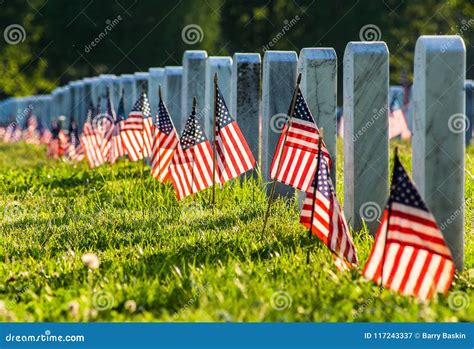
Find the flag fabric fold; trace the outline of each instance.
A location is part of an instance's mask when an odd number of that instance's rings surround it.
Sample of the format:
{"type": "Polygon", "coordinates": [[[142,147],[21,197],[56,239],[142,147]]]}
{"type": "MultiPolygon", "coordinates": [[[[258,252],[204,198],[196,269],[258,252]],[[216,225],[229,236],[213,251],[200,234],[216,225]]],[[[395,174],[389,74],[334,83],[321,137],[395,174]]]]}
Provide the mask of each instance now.
{"type": "Polygon", "coordinates": [[[102,130],[103,134],[101,143],[100,150],[105,161],[110,162],[111,141],[113,134],[115,126],[116,116],[114,108],[112,103],[110,90],[107,87],[107,94],[106,111],[105,115],[101,115],[100,126],[102,130]]]}
{"type": "Polygon", "coordinates": [[[177,133],[164,102],[160,98],[155,124],[153,128],[154,134],[152,145],[151,166],[151,174],[154,178],[163,183],[170,177],[170,165],[176,151],[179,141],[177,133]]]}
{"type": "Polygon", "coordinates": [[[170,172],[171,180],[177,196],[180,199],[200,191],[213,185],[213,155],[211,146],[197,118],[196,112],[194,108],[186,123],[179,143],[170,165],[170,172]]]}
{"type": "Polygon", "coordinates": [[[218,87],[216,85],[216,131],[216,135],[215,154],[217,162],[216,170],[218,179],[220,183],[224,183],[232,179],[237,177],[251,169],[255,166],[255,160],[245,139],[238,125],[236,120],[232,118],[227,107],[224,99],[218,87]]]}
{"type": "Polygon", "coordinates": [[[131,161],[138,161],[151,154],[147,147],[150,141],[147,140],[148,134],[147,128],[148,122],[151,122],[150,108],[147,97],[145,92],[143,91],[130,112],[128,118],[124,121],[123,126],[120,131],[124,146],[131,161]]]}
{"type": "Polygon", "coordinates": [[[94,109],[91,103],[88,111],[86,121],[83,127],[83,133],[80,138],[86,157],[88,163],[91,169],[101,165],[105,161],[103,156],[100,150],[100,146],[102,142],[102,138],[99,132],[95,129],[94,124],[96,124],[93,119],[92,116],[94,112],[94,109]]]}
{"type": "Polygon", "coordinates": [[[73,117],[70,122],[69,132],[68,136],[69,140],[65,151],[64,156],[67,160],[76,161],[81,161],[84,156],[79,137],[78,132],[77,125],[73,117]]]}
{"type": "Polygon", "coordinates": [[[450,250],[434,218],[396,155],[394,165],[390,196],[380,224],[372,250],[364,269],[363,274],[366,278],[372,280],[386,288],[408,295],[416,296],[422,300],[430,299],[436,292],[446,293],[451,285],[455,267],[450,250]]]}
{"type": "Polygon", "coordinates": [[[119,158],[126,155],[125,149],[123,143],[121,130],[123,126],[125,118],[124,101],[124,94],[122,90],[122,94],[120,99],[114,126],[111,138],[111,144],[109,160],[111,164],[115,163],[119,158]]]}
{"type": "MultiPolygon", "coordinates": [[[[284,127],[277,145],[270,169],[271,178],[298,189],[306,192],[310,188],[315,171],[318,148],[319,132],[318,128],[300,89],[297,86],[297,92],[295,106],[293,113],[284,127]]],[[[331,158],[324,143],[323,142],[322,149],[323,156],[331,169],[331,158]]]]}
{"type": "Polygon", "coordinates": [[[300,222],[322,241],[329,249],[333,254],[338,269],[346,269],[358,264],[357,252],[349,229],[342,210],[337,199],[334,187],[331,180],[327,163],[324,156],[318,156],[318,159],[312,183],[306,194],[300,216],[300,222]]]}

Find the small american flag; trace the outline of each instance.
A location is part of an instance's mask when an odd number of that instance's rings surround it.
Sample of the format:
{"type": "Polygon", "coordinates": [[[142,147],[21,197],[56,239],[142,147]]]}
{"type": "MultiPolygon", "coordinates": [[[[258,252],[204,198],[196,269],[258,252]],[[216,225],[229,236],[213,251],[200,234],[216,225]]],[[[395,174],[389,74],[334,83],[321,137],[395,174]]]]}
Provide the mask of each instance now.
{"type": "Polygon", "coordinates": [[[403,139],[411,139],[411,133],[408,127],[405,115],[403,111],[399,105],[395,100],[391,105],[388,121],[388,125],[389,139],[399,136],[403,139]]]}
{"type": "Polygon", "coordinates": [[[243,135],[237,123],[232,117],[229,112],[224,99],[218,87],[216,86],[217,97],[216,100],[216,147],[217,173],[220,183],[224,183],[239,176],[249,170],[253,168],[255,164],[255,160],[243,135]]]}
{"type": "Polygon", "coordinates": [[[100,150],[101,138],[102,138],[98,131],[93,127],[94,121],[93,123],[92,117],[94,109],[91,103],[88,111],[86,121],[83,128],[83,133],[80,138],[86,157],[88,163],[91,169],[104,163],[104,159],[100,150]]]}
{"type": "Polygon", "coordinates": [[[102,116],[101,125],[103,132],[103,136],[100,149],[103,157],[105,160],[110,161],[110,157],[111,141],[115,126],[116,115],[113,106],[111,98],[111,92],[107,87],[107,95],[106,112],[105,116],[102,116]]]}
{"type": "MultiPolygon", "coordinates": [[[[318,149],[319,131],[299,87],[297,87],[297,94],[294,112],[287,125],[283,128],[270,169],[271,173],[271,178],[298,189],[307,192],[310,186],[316,169],[316,163],[315,159],[317,155],[318,149]]],[[[331,158],[323,142],[322,150],[324,156],[331,169],[331,158]]]]}
{"type": "Polygon", "coordinates": [[[47,145],[51,139],[52,135],[51,131],[48,128],[41,119],[39,122],[40,144],[45,144],[47,145]]]}
{"type": "Polygon", "coordinates": [[[150,108],[147,97],[145,92],[143,91],[130,112],[128,117],[125,121],[123,127],[120,132],[121,132],[122,139],[128,155],[131,161],[137,161],[143,159],[146,153],[145,131],[144,120],[147,118],[151,119],[150,108]]]}
{"type": "Polygon", "coordinates": [[[77,125],[74,118],[72,118],[70,122],[69,132],[68,137],[69,135],[69,141],[66,149],[64,155],[66,159],[71,160],[76,160],[77,158],[77,151],[80,146],[80,140],[78,134],[77,125]]]}
{"type": "Polygon", "coordinates": [[[118,158],[126,155],[124,145],[123,147],[122,135],[120,131],[125,119],[124,102],[124,93],[122,89],[122,94],[120,99],[116,117],[115,124],[112,135],[111,142],[111,147],[109,161],[112,164],[116,162],[118,158]]]}
{"type": "Polygon", "coordinates": [[[39,144],[40,142],[40,135],[38,129],[38,124],[37,117],[32,113],[30,108],[30,110],[29,115],[27,121],[27,129],[26,127],[24,138],[26,143],[31,144],[39,144]]]}
{"type": "Polygon", "coordinates": [[[144,130],[143,136],[144,140],[144,157],[151,157],[152,153],[152,145],[153,141],[154,131],[153,119],[151,115],[151,109],[149,103],[147,107],[149,112],[144,114],[143,124],[144,130]]]}
{"type": "Polygon", "coordinates": [[[186,123],[184,130],[170,166],[170,170],[171,180],[179,200],[180,199],[209,187],[213,185],[213,167],[212,169],[213,160],[212,149],[210,143],[205,135],[197,118],[194,108],[186,123]]]}
{"type": "Polygon", "coordinates": [[[326,158],[322,156],[318,156],[318,163],[311,186],[307,191],[300,217],[300,222],[305,226],[325,244],[333,253],[337,265],[339,269],[350,267],[358,263],[357,252],[351,235],[343,213],[337,199],[333,185],[330,177],[326,158]],[[314,191],[316,185],[316,196],[314,196],[314,191]]]}
{"type": "Polygon", "coordinates": [[[67,138],[62,129],[61,122],[59,121],[54,121],[52,129],[52,136],[48,144],[48,148],[47,152],[48,156],[55,159],[59,159],[63,155],[67,148],[67,138]]]}
{"type": "Polygon", "coordinates": [[[14,138],[15,130],[17,126],[16,122],[14,121],[7,126],[6,131],[4,137],[4,141],[5,143],[9,143],[13,142],[14,138]]]}
{"type": "Polygon", "coordinates": [[[154,178],[163,183],[167,180],[170,174],[169,168],[177,147],[179,140],[174,126],[164,102],[160,98],[158,110],[158,113],[154,127],[154,135],[152,148],[151,165],[151,173],[154,178]]]}
{"type": "Polygon", "coordinates": [[[396,154],[395,157],[390,196],[380,224],[372,251],[363,272],[365,277],[372,280],[386,288],[394,290],[406,295],[414,295],[423,300],[429,299],[436,292],[446,293],[451,285],[454,273],[454,265],[451,253],[435,220],[402,165],[396,154]]]}

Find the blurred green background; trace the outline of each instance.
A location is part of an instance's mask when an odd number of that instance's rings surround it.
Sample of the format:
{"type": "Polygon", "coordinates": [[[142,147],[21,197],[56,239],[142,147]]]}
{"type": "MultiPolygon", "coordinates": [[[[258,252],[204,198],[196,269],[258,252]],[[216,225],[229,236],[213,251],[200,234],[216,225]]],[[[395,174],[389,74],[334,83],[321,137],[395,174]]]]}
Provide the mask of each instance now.
{"type": "Polygon", "coordinates": [[[264,52],[264,46],[273,40],[275,44],[271,49],[299,51],[303,47],[335,47],[339,58],[339,80],[342,76],[342,57],[347,42],[360,39],[362,27],[369,25],[377,26],[372,34],[387,42],[390,51],[391,84],[410,84],[412,78],[414,49],[417,37],[424,34],[459,34],[465,39],[467,50],[467,78],[474,78],[474,0],[455,1],[413,0],[344,1],[340,0],[256,0],[252,1],[194,0],[165,1],[161,0],[86,0],[82,1],[40,0],[0,0],[0,26],[3,36],[0,40],[0,98],[50,92],[55,87],[76,79],[106,73],[117,74],[144,71],[153,66],[180,65],[183,51],[189,49],[206,49],[209,55],[231,55],[235,52],[264,52]],[[25,32],[17,44],[7,44],[6,28],[13,24],[21,25],[25,32]],[[190,24],[199,25],[195,44],[183,39],[183,29],[190,24]]]}

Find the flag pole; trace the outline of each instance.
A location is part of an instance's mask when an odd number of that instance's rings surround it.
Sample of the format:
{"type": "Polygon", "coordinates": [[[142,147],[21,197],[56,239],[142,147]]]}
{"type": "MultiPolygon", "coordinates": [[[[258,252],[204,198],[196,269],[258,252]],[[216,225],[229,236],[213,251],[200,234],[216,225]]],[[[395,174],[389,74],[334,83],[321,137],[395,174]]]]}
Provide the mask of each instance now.
{"type": "MultiPolygon", "coordinates": [[[[197,100],[196,96],[193,97],[192,106],[192,115],[194,115],[196,119],[197,118],[196,113],[197,104],[197,100]]],[[[194,164],[195,162],[194,151],[193,154],[193,158],[192,175],[191,180],[192,178],[191,188],[195,187],[194,186],[194,180],[195,176],[194,175],[195,168],[194,164]]],[[[196,137],[196,124],[194,124],[193,127],[193,139],[197,138],[196,137]]],[[[197,124],[197,120],[195,120],[196,122],[197,124]]]]}
{"type": "Polygon", "coordinates": [[[213,176],[212,199],[212,209],[214,214],[215,206],[215,193],[216,177],[216,160],[217,142],[216,138],[217,114],[217,104],[218,82],[218,76],[217,71],[214,76],[214,104],[213,127],[213,176]]]}
{"type": "MultiPolygon", "coordinates": [[[[301,80],[301,74],[300,72],[297,78],[296,84],[292,98],[290,110],[289,112],[287,124],[288,126],[285,132],[285,134],[281,149],[279,155],[277,165],[276,177],[278,177],[280,169],[281,163],[281,159],[283,152],[284,145],[286,142],[291,124],[292,116],[293,115],[296,103],[296,99],[300,84],[301,80]]],[[[263,237],[266,227],[267,223],[270,213],[271,206],[273,202],[273,199],[276,185],[276,181],[277,180],[273,179],[271,188],[267,207],[264,218],[263,226],[261,234],[263,237]]]]}
{"type": "MultiPolygon", "coordinates": [[[[144,117],[143,113],[144,107],[144,105],[142,105],[142,124],[143,128],[142,133],[141,154],[142,155],[141,168],[141,179],[143,187],[145,188],[144,182],[145,160],[144,152],[146,132],[145,130],[144,117]]],[[[143,220],[145,217],[144,205],[145,203],[145,190],[143,190],[142,199],[142,214],[143,220]]],[[[142,90],[141,94],[143,95],[145,92],[145,87],[143,83],[142,86],[142,90]]]]}
{"type": "MultiPolygon", "coordinates": [[[[380,284],[383,289],[384,287],[384,283],[383,279],[384,271],[384,265],[386,253],[386,247],[389,228],[390,218],[391,218],[392,204],[390,196],[388,202],[387,216],[385,233],[384,238],[384,243],[382,257],[381,279],[381,283],[380,284]]],[[[398,159],[398,147],[395,147],[394,154],[394,165],[396,162],[397,157],[398,159]]],[[[394,182],[393,178],[393,174],[392,176],[391,185],[392,186],[394,182]]],[[[391,190],[390,188],[390,192],[391,194],[391,190]]]]}
{"type": "MultiPolygon", "coordinates": [[[[159,84],[158,91],[159,103],[162,102],[162,89],[161,84],[159,84]]],[[[159,150],[161,150],[158,148],[157,158],[158,164],[158,173],[161,173],[160,163],[160,159],[159,154],[160,154],[159,150]]],[[[156,123],[158,126],[159,128],[159,121],[160,123],[159,116],[159,108],[158,106],[157,118],[156,123]]],[[[159,146],[159,139],[157,140],[158,144],[155,146],[159,146]]]]}
{"type": "MultiPolygon", "coordinates": [[[[321,152],[324,133],[324,128],[321,128],[319,132],[318,147],[318,152],[316,158],[316,167],[314,176],[313,197],[311,211],[310,225],[308,231],[308,237],[311,243],[312,239],[312,229],[314,218],[315,205],[317,193],[318,183],[318,175],[320,166],[321,158],[321,152]]],[[[307,254],[307,264],[309,264],[310,258],[310,250],[308,247],[307,254]]]]}

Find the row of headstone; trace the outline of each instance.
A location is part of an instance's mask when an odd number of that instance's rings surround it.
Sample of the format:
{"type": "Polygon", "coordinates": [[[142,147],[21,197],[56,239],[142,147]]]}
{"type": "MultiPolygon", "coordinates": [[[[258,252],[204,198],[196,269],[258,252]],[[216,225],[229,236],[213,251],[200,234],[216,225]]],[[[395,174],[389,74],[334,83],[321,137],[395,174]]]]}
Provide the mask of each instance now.
{"type": "MultiPolygon", "coordinates": [[[[232,57],[208,57],[206,51],[191,50],[184,53],[181,67],[152,68],[148,71],[119,76],[107,75],[84,79],[56,89],[51,93],[49,116],[74,116],[82,124],[88,101],[96,103],[101,97],[101,108],[105,109],[105,92],[107,87],[112,90],[113,102],[116,109],[121,89],[125,90],[125,111],[128,112],[140,91],[147,90],[153,113],[157,110],[159,84],[178,132],[182,131],[184,122],[191,111],[193,97],[197,98],[197,111],[208,137],[212,138],[212,125],[214,102],[214,74],[218,75],[220,89],[258,161],[264,180],[270,181],[269,167],[286,119],[298,72],[302,73],[301,87],[319,127],[325,127],[324,139],[330,154],[336,161],[337,56],[333,48],[304,48],[299,55],[293,51],[265,51],[262,64],[259,53],[237,53],[232,57]]],[[[463,264],[464,208],[464,162],[465,132],[458,130],[457,117],[462,117],[465,124],[472,124],[472,82],[465,83],[465,46],[459,36],[421,36],[417,42],[415,54],[415,68],[410,109],[410,126],[413,132],[413,176],[429,206],[435,215],[452,250],[458,267],[463,264]],[[466,110],[470,119],[465,121],[466,110]]],[[[389,88],[389,50],[384,42],[350,42],[346,48],[343,60],[344,142],[344,211],[350,225],[357,231],[364,226],[374,235],[386,202],[389,190],[389,146],[388,133],[389,95],[404,99],[401,88],[389,88]]],[[[293,195],[294,191],[287,186],[277,185],[276,192],[281,195],[293,195]]],[[[19,110],[26,104],[21,98],[15,100],[13,109],[19,110]]]]}

